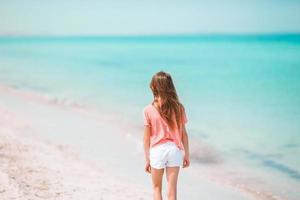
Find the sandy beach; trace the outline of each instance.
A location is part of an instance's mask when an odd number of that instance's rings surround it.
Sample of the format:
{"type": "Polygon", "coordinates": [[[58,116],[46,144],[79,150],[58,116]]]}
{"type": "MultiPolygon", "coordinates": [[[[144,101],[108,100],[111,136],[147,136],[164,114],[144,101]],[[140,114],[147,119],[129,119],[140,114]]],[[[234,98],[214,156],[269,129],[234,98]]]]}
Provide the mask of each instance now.
{"type": "MultiPolygon", "coordinates": [[[[130,127],[125,120],[116,115],[97,113],[81,105],[54,100],[32,93],[1,85],[0,90],[0,178],[0,199],[103,199],[151,199],[151,187],[150,176],[143,171],[143,156],[141,138],[142,127],[130,127]]],[[[242,186],[235,185],[225,180],[215,179],[204,171],[200,174],[196,164],[192,164],[189,169],[182,169],[179,185],[179,199],[187,199],[191,200],[206,199],[214,200],[223,199],[237,200],[258,199],[281,199],[276,197],[254,191],[242,186]]],[[[202,150],[203,154],[195,154],[195,146],[192,142],[192,162],[198,159],[208,162],[218,162],[218,155],[206,146],[196,146],[202,150]]]]}
{"type": "Polygon", "coordinates": [[[145,188],[109,173],[103,168],[102,169],[94,163],[82,158],[68,146],[39,140],[34,138],[30,122],[22,118],[12,111],[1,106],[0,105],[0,112],[1,117],[0,126],[0,199],[96,199],[146,199],[149,194],[145,188]]]}

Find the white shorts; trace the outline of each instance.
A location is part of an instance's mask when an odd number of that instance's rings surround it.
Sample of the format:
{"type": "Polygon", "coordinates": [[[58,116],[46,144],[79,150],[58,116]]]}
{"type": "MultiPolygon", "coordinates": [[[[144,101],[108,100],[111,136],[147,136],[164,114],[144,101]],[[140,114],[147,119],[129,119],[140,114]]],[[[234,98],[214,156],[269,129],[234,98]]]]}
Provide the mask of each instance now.
{"type": "Polygon", "coordinates": [[[159,144],[151,148],[150,149],[150,166],[157,169],[161,169],[167,167],[174,167],[178,166],[178,167],[182,166],[183,162],[183,158],[184,154],[183,150],[179,149],[175,143],[170,141],[162,144],[159,144]]]}

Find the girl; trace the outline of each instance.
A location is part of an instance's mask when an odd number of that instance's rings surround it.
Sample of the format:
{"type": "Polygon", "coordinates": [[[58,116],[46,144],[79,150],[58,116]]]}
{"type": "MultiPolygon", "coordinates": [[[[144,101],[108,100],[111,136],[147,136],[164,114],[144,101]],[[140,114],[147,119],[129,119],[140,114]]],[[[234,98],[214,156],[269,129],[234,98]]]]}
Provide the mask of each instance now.
{"type": "Polygon", "coordinates": [[[166,168],[167,186],[168,193],[167,191],[168,200],[177,200],[177,182],[180,166],[184,168],[190,166],[188,136],[185,127],[185,123],[187,123],[187,118],[185,112],[184,106],[180,103],[170,74],[160,71],[153,76],[150,85],[154,98],[153,102],[145,107],[143,111],[144,123],[144,153],[146,162],[145,167],[146,172],[151,173],[152,179],[154,200],[162,200],[162,179],[164,172],[166,168]]]}

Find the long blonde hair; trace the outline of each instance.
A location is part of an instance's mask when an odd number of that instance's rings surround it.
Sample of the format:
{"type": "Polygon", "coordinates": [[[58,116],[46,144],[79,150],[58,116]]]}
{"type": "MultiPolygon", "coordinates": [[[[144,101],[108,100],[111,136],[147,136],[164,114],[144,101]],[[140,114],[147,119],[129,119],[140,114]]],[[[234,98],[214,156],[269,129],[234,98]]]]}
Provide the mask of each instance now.
{"type": "Polygon", "coordinates": [[[158,108],[158,110],[161,116],[167,123],[169,127],[173,130],[177,128],[181,128],[182,124],[182,113],[184,108],[182,104],[180,102],[174,85],[170,74],[163,71],[160,71],[155,74],[154,74],[150,83],[150,87],[152,91],[155,101],[154,99],[155,102],[157,98],[160,98],[160,105],[158,108]],[[175,115],[175,121],[174,118],[174,113],[175,115]]]}

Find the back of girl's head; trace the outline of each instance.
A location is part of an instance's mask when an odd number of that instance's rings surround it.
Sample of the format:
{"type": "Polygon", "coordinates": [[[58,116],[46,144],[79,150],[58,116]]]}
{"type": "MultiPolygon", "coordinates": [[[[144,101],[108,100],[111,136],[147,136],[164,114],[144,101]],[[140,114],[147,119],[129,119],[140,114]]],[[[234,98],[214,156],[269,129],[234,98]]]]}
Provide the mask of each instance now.
{"type": "Polygon", "coordinates": [[[160,99],[160,106],[158,109],[160,114],[166,121],[171,129],[175,129],[177,124],[178,129],[179,128],[181,127],[181,117],[183,106],[179,101],[178,97],[172,78],[170,74],[163,71],[160,71],[155,74],[154,74],[150,83],[150,87],[154,96],[155,99],[160,99]],[[173,117],[173,116],[175,115],[175,121],[173,117]]]}
{"type": "Polygon", "coordinates": [[[164,97],[171,97],[176,99],[176,100],[178,99],[175,87],[170,74],[163,71],[160,71],[153,75],[150,85],[151,90],[152,90],[154,97],[160,97],[164,99],[164,97]]]}

